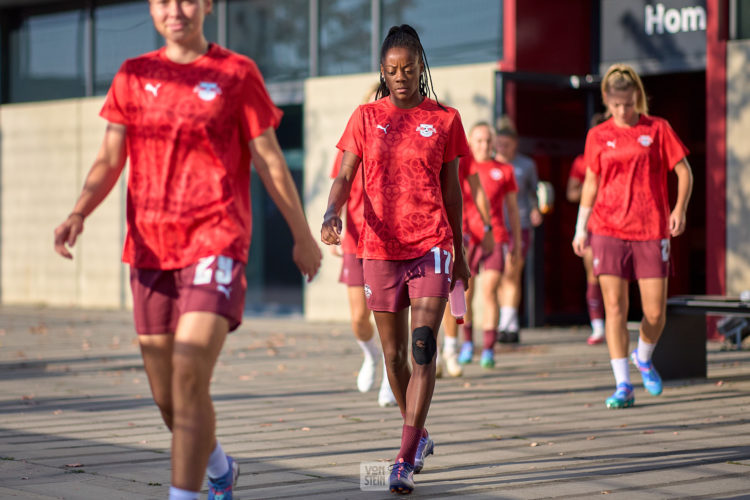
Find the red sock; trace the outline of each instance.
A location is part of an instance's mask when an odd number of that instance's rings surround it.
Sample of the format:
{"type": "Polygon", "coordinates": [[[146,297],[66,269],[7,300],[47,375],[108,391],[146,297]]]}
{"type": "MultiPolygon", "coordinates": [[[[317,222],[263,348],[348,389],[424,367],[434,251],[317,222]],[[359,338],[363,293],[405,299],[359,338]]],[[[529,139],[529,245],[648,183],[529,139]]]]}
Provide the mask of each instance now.
{"type": "Polygon", "coordinates": [[[484,338],[483,349],[493,349],[497,336],[497,331],[494,329],[484,330],[484,338]]]}
{"type": "Polygon", "coordinates": [[[473,343],[473,325],[470,323],[466,323],[463,325],[463,329],[464,341],[473,343]]]}
{"type": "Polygon", "coordinates": [[[423,430],[409,425],[403,425],[401,447],[395,461],[397,461],[402,457],[406,463],[407,462],[413,465],[415,461],[416,453],[423,430]]]}
{"type": "Polygon", "coordinates": [[[604,319],[604,312],[603,299],[600,286],[598,283],[588,283],[586,295],[588,310],[590,319],[604,319]]]}

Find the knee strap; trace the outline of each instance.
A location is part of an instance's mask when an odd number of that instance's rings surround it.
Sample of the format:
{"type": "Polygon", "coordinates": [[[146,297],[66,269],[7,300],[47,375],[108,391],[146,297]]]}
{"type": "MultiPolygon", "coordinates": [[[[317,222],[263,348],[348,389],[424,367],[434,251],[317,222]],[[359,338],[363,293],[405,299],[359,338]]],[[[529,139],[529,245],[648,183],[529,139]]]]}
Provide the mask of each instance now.
{"type": "Polygon", "coordinates": [[[433,330],[429,327],[423,326],[415,329],[412,333],[412,354],[417,364],[424,365],[431,363],[436,352],[437,346],[433,330]]]}

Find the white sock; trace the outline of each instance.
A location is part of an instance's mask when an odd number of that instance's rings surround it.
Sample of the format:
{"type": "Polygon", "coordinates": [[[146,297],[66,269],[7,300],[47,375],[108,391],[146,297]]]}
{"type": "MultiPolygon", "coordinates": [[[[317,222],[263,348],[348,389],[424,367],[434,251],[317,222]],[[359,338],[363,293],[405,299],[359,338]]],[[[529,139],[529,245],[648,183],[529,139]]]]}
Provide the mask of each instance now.
{"type": "Polygon", "coordinates": [[[510,316],[508,322],[506,330],[509,331],[514,332],[519,330],[518,314],[518,310],[515,308],[509,308],[510,312],[509,313],[510,316]]]}
{"type": "Polygon", "coordinates": [[[591,322],[591,326],[594,333],[596,333],[601,332],[603,335],[605,326],[604,319],[596,318],[598,319],[592,319],[591,322]]]}
{"type": "Polygon", "coordinates": [[[216,479],[223,477],[228,472],[229,468],[227,456],[217,440],[216,446],[211,454],[209,458],[207,469],[207,473],[209,477],[216,479]]]}
{"type": "Polygon", "coordinates": [[[447,352],[455,352],[457,349],[457,337],[450,337],[446,335],[444,338],[444,351],[447,352]]]}
{"type": "Polygon", "coordinates": [[[357,341],[365,356],[373,359],[377,359],[380,355],[380,351],[378,345],[375,341],[374,335],[370,340],[366,341],[357,340],[357,341]]]}
{"type": "Polygon", "coordinates": [[[611,359],[611,364],[616,381],[616,386],[622,383],[626,383],[630,384],[628,358],[618,358],[616,359],[611,359]]]}
{"type": "Polygon", "coordinates": [[[498,331],[507,331],[513,313],[515,308],[507,306],[500,307],[500,320],[498,326],[498,331]]]}
{"type": "Polygon", "coordinates": [[[637,356],[638,360],[642,363],[647,363],[651,360],[656,344],[651,344],[644,341],[639,337],[637,349],[637,356]]]}
{"type": "Polygon", "coordinates": [[[169,493],[169,500],[198,500],[200,495],[200,491],[190,491],[177,488],[173,486],[170,486],[169,493]]]}

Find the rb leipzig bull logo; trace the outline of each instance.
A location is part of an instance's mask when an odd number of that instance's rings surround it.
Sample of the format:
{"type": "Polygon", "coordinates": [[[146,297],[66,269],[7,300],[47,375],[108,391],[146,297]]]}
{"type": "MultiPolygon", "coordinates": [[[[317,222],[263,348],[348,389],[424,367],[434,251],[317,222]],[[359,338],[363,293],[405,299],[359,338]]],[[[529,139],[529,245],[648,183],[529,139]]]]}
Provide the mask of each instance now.
{"type": "Polygon", "coordinates": [[[197,94],[199,98],[205,101],[210,101],[214,100],[217,96],[223,93],[217,83],[204,82],[200,82],[192,91],[197,94]]]}
{"type": "Polygon", "coordinates": [[[420,124],[416,129],[420,134],[421,136],[426,137],[430,137],[437,132],[434,126],[430,124],[420,124]]]}

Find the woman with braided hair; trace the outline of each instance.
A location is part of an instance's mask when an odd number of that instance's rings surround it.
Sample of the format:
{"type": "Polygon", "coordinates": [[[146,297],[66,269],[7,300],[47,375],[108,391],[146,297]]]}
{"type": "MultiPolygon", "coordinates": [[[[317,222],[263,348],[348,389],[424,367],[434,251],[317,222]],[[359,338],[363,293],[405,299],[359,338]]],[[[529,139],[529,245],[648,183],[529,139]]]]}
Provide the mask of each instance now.
{"type": "Polygon", "coordinates": [[[458,176],[459,157],[470,154],[459,112],[429,97],[432,85],[427,59],[418,35],[410,25],[400,25],[390,29],[382,45],[380,55],[380,83],[375,102],[361,105],[355,110],[337,147],[344,152],[339,173],[332,186],[321,232],[322,242],[340,245],[341,221],[338,215],[346,202],[355,176],[363,175],[364,219],[356,255],[362,258],[368,308],[373,311],[383,350],[390,384],[404,419],[401,444],[390,478],[390,490],[395,493],[409,493],[414,489],[413,474],[422,470],[425,457],[432,453],[434,445],[424,426],[435,386],[437,336],[448,296],[457,279],[467,283],[470,275],[463,249],[462,234],[462,196],[458,176]],[[408,363],[409,357],[412,363],[411,374],[408,363]],[[411,328],[408,323],[411,307],[411,328]],[[410,330],[412,339],[409,353],[410,330]]]}

